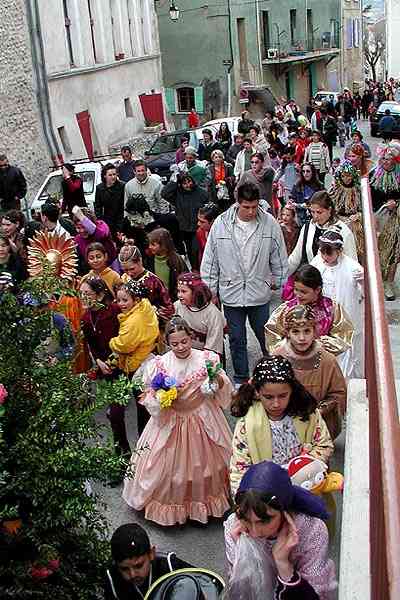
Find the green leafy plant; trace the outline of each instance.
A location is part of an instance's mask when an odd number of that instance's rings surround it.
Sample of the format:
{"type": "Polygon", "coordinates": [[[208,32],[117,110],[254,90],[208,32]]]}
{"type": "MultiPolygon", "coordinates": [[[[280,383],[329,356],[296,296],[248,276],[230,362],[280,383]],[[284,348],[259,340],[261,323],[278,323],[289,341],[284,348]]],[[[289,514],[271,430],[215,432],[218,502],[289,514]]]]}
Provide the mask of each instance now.
{"type": "MultiPolygon", "coordinates": [[[[102,500],[98,493],[93,491],[93,482],[107,482],[116,478],[126,466],[123,457],[118,457],[102,426],[95,421],[96,413],[112,402],[128,403],[132,389],[131,382],[122,378],[111,384],[98,383],[99,391],[86,376],[73,374],[67,361],[52,363],[38,361],[38,350],[51,333],[51,310],[25,305],[10,294],[4,294],[0,299],[0,381],[8,395],[2,404],[0,446],[0,596],[3,600],[19,600],[23,598],[58,600],[87,600],[99,597],[105,566],[108,559],[107,525],[100,511],[102,500]],[[23,526],[10,533],[1,524],[7,518],[20,518],[23,526]]],[[[50,275],[39,284],[36,280],[24,290],[34,297],[40,292],[53,295],[55,286],[59,290],[59,281],[53,287],[50,275]]]]}

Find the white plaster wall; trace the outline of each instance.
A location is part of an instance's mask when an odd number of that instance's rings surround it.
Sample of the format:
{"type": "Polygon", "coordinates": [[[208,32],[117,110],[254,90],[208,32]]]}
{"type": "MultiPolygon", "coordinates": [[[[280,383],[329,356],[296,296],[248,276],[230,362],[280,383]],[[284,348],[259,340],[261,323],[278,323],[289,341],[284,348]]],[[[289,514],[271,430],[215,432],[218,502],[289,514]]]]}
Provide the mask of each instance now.
{"type": "Polygon", "coordinates": [[[84,157],[86,153],[76,119],[76,113],[88,110],[91,116],[97,149],[102,153],[107,153],[109,145],[138,134],[143,129],[144,121],[138,95],[143,93],[160,92],[162,88],[162,78],[157,21],[152,0],[90,0],[96,55],[94,56],[87,0],[67,0],[73,51],[74,65],[71,69],[62,1],[39,0],[40,15],[52,114],[55,128],[64,127],[72,150],[68,158],[84,157]],[[134,116],[126,118],[124,98],[130,98],[134,116]],[[124,60],[116,61],[114,56],[121,53],[125,56],[124,60]]]}
{"type": "Polygon", "coordinates": [[[400,37],[399,33],[400,29],[400,0],[386,0],[387,20],[387,64],[388,76],[391,77],[400,78],[400,37]]]}
{"type": "Polygon", "coordinates": [[[99,144],[100,153],[107,154],[109,145],[138,134],[142,130],[144,123],[143,116],[138,96],[143,93],[160,92],[161,88],[159,58],[149,58],[143,60],[120,62],[104,69],[49,80],[49,88],[54,124],[56,128],[64,126],[70,141],[74,157],[85,156],[85,150],[76,119],[76,114],[85,110],[89,111],[99,144]],[[129,98],[131,102],[134,116],[127,118],[125,114],[124,98],[129,98]]]}

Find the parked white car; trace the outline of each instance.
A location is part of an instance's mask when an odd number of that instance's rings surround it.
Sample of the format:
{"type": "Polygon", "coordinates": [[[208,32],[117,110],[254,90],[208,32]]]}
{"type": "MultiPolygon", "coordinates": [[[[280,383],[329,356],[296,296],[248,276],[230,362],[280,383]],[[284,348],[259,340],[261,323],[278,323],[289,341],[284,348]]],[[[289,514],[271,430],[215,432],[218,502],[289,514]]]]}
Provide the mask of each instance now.
{"type": "Polygon", "coordinates": [[[332,97],[333,95],[333,102],[334,106],[338,101],[338,98],[340,94],[339,92],[327,91],[319,91],[314,97],[315,102],[317,106],[321,106],[324,102],[328,102],[331,95],[332,97]]]}
{"type": "MultiPolygon", "coordinates": [[[[75,163],[75,173],[81,177],[83,181],[83,188],[87,205],[93,210],[96,187],[101,181],[101,172],[104,165],[110,162],[117,166],[122,159],[120,158],[108,158],[104,160],[75,163]]],[[[35,218],[41,211],[41,206],[48,200],[54,200],[58,202],[62,202],[62,171],[61,168],[53,171],[48,174],[32,202],[27,208],[26,212],[29,219],[35,218]]]]}
{"type": "Polygon", "coordinates": [[[208,128],[212,129],[214,133],[214,138],[220,127],[221,123],[226,122],[232,134],[232,136],[236,134],[238,128],[238,124],[242,117],[234,116],[236,117],[227,117],[213,120],[209,121],[202,125],[202,129],[208,128]]]}

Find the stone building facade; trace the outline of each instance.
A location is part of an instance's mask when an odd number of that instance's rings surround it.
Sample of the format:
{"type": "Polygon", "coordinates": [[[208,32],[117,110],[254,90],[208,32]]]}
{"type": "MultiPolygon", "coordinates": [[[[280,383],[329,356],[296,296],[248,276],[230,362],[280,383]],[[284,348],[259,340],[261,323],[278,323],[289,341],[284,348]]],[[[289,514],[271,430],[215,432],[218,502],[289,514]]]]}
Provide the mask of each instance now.
{"type": "Polygon", "coordinates": [[[6,153],[11,163],[19,166],[25,174],[28,184],[28,198],[32,196],[43,179],[44,175],[48,173],[51,157],[44,136],[38,105],[36,92],[38,84],[34,77],[31,49],[27,17],[27,8],[25,0],[0,0],[0,57],[0,153],[6,153]]]}
{"type": "Polygon", "coordinates": [[[0,0],[0,153],[7,153],[11,162],[21,167],[27,178],[29,186],[28,198],[31,199],[52,164],[92,156],[108,154],[111,146],[139,136],[147,122],[163,122],[165,115],[157,21],[152,0],[33,0],[0,0]]]}

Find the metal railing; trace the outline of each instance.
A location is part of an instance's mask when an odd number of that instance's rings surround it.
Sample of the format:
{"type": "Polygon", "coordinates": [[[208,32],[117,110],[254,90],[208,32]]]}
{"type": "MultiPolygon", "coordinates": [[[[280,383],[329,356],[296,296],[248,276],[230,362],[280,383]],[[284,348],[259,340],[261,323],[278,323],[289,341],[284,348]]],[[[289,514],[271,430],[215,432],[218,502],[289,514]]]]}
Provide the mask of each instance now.
{"type": "Polygon", "coordinates": [[[400,479],[399,475],[400,461],[400,427],[395,384],[395,380],[389,335],[384,305],[384,298],[375,224],[368,180],[364,178],[362,182],[362,198],[365,245],[365,367],[369,408],[370,472],[370,558],[371,580],[371,600],[385,599],[400,600],[400,479]]]}

